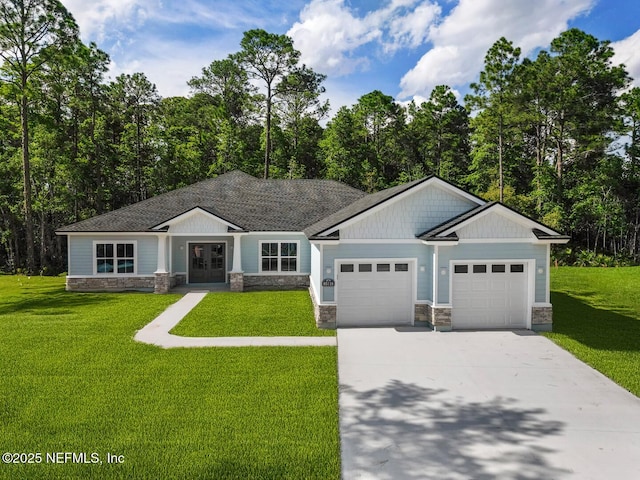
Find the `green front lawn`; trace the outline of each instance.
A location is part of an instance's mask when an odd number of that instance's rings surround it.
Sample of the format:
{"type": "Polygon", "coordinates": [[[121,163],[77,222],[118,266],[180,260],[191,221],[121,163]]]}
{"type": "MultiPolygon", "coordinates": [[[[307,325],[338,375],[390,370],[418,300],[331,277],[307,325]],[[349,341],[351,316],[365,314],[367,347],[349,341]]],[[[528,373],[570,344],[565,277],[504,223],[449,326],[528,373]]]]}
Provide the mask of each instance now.
{"type": "Polygon", "coordinates": [[[85,294],[65,292],[63,278],[0,276],[0,452],[41,452],[42,464],[12,465],[0,464],[1,479],[94,479],[110,478],[163,479],[180,478],[199,479],[340,478],[336,349],[331,347],[289,348],[229,348],[163,349],[133,342],[133,334],[179,297],[175,295],[130,294],[85,294]],[[63,462],[65,453],[85,453],[89,462],[94,452],[103,464],[47,463],[46,452],[63,462]],[[123,464],[107,464],[107,453],[123,456],[123,464]]]}
{"type": "Polygon", "coordinates": [[[551,270],[551,299],[554,309],[554,319],[553,332],[544,334],[555,342],[636,395],[640,396],[640,317],[640,267],[614,268],[586,268],[565,267],[551,270]]]}
{"type": "Polygon", "coordinates": [[[335,330],[318,329],[315,324],[312,304],[308,291],[264,291],[239,293],[217,292],[208,294],[171,332],[176,335],[202,337],[245,336],[335,336],[335,330]]]}

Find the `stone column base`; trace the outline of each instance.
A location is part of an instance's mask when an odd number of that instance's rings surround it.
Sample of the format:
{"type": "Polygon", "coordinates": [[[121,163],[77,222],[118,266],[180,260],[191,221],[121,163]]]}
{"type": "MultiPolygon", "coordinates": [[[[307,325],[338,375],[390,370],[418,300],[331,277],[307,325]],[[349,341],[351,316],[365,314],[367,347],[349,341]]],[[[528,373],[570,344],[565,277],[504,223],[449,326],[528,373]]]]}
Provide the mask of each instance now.
{"type": "Polygon", "coordinates": [[[314,309],[314,315],[317,327],[323,329],[335,329],[337,325],[336,323],[337,309],[336,305],[319,305],[311,287],[309,288],[309,292],[314,309]]]}
{"type": "Polygon", "coordinates": [[[429,320],[429,306],[426,304],[414,304],[414,326],[427,327],[431,327],[429,320]]]}
{"type": "Polygon", "coordinates": [[[244,274],[242,273],[232,272],[229,274],[230,278],[230,291],[235,292],[244,292],[244,274]]]}
{"type": "Polygon", "coordinates": [[[531,329],[534,331],[550,332],[552,329],[553,319],[552,308],[551,306],[539,307],[534,306],[532,308],[531,329]]]}
{"type": "Polygon", "coordinates": [[[427,320],[436,331],[452,331],[451,312],[451,308],[434,307],[427,305],[428,310],[427,313],[427,320]]]}
{"type": "Polygon", "coordinates": [[[171,285],[171,280],[170,275],[167,271],[162,273],[155,273],[154,293],[165,294],[169,292],[171,285]]]}

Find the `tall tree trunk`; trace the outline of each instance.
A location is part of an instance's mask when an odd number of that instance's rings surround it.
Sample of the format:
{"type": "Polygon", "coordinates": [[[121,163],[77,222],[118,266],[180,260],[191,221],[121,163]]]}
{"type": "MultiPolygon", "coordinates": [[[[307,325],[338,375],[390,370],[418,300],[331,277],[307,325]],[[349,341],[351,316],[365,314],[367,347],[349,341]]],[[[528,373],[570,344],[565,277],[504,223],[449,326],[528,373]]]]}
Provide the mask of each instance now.
{"type": "Polygon", "coordinates": [[[501,203],[504,201],[504,186],[503,163],[503,121],[502,116],[500,116],[499,123],[499,142],[498,148],[499,152],[499,199],[501,203]]]}
{"type": "Polygon", "coordinates": [[[271,143],[271,121],[272,99],[271,85],[268,85],[266,108],[266,126],[265,137],[264,176],[264,180],[269,178],[271,143]]]}
{"type": "Polygon", "coordinates": [[[27,261],[27,272],[32,274],[35,270],[34,228],[33,223],[32,194],[30,168],[28,116],[28,100],[26,96],[27,80],[25,73],[22,79],[22,84],[23,92],[20,105],[21,123],[21,129],[23,172],[23,181],[24,185],[23,190],[24,209],[27,261]]]}

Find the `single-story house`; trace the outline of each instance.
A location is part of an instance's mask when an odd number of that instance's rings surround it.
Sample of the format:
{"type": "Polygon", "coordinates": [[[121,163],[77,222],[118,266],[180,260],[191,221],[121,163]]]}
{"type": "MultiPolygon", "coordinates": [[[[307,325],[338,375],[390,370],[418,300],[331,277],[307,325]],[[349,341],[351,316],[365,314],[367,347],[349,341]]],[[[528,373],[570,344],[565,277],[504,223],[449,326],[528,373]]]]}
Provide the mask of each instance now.
{"type": "Polygon", "coordinates": [[[309,288],[314,303],[318,327],[409,325],[426,321],[439,330],[504,328],[551,329],[552,319],[549,284],[550,244],[567,242],[570,238],[497,202],[487,202],[433,175],[369,195],[336,181],[299,179],[285,180],[262,180],[236,170],[60,229],[57,233],[68,237],[68,291],[146,289],[164,294],[176,285],[228,284],[233,292],[259,288],[309,288]]]}

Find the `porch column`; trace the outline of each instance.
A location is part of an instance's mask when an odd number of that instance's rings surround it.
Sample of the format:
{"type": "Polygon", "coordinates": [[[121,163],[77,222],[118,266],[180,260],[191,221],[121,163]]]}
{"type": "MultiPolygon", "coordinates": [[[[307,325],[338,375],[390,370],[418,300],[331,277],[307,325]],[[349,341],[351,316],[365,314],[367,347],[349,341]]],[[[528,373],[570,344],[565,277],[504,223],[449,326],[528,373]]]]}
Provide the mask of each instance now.
{"type": "Polygon", "coordinates": [[[234,242],[233,251],[232,270],[229,272],[230,276],[230,290],[233,291],[240,292],[244,290],[244,277],[242,267],[242,258],[241,239],[244,234],[233,234],[234,242]]]}
{"type": "Polygon", "coordinates": [[[167,270],[166,247],[167,234],[160,234],[156,236],[158,240],[157,257],[157,268],[155,272],[155,278],[154,293],[168,293],[170,289],[170,275],[167,270]]]}

